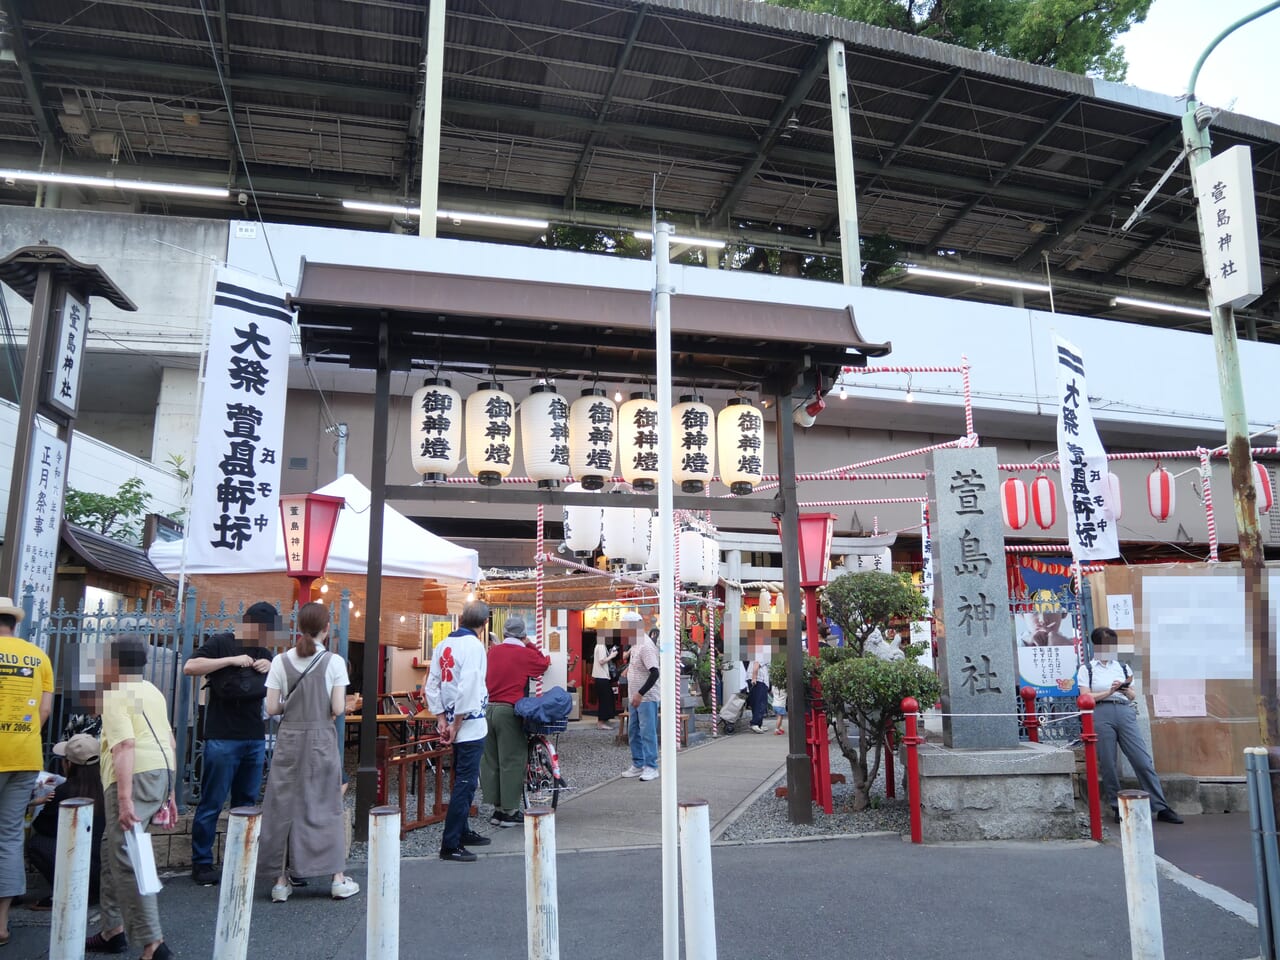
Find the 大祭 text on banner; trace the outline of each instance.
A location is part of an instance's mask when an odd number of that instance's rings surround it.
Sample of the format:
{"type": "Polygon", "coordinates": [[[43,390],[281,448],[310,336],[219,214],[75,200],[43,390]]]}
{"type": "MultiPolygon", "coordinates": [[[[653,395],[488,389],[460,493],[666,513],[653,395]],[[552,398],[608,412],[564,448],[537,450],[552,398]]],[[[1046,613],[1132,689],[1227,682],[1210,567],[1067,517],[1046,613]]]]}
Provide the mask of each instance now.
{"type": "Polygon", "coordinates": [[[255,276],[220,268],[216,273],[204,389],[201,407],[187,536],[187,561],[193,564],[218,564],[241,570],[269,570],[274,563],[278,516],[278,502],[292,316],[286,306],[284,286],[255,276]]]}
{"type": "Polygon", "coordinates": [[[1117,531],[1113,507],[1109,499],[1108,468],[1106,453],[1097,433],[1087,393],[1085,366],[1081,350],[1055,334],[1054,338],[1057,392],[1057,440],[1067,536],[1073,558],[1077,561],[1111,559],[1119,555],[1117,531]]]}

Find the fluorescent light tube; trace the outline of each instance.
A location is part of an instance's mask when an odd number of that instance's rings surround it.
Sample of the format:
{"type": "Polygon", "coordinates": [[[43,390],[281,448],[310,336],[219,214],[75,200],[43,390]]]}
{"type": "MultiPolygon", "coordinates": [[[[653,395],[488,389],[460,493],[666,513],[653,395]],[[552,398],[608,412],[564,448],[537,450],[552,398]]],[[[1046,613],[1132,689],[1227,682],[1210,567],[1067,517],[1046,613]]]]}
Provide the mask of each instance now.
{"type": "Polygon", "coordinates": [[[1212,313],[1206,308],[1194,308],[1161,302],[1118,296],[1112,298],[1110,302],[1112,306],[1127,306],[1136,308],[1196,317],[1210,317],[1212,313]]]}
{"type": "Polygon", "coordinates": [[[343,199],[342,206],[346,209],[369,212],[382,213],[405,217],[420,217],[420,208],[401,205],[343,199]]]}
{"type": "Polygon", "coordinates": [[[440,210],[437,214],[437,219],[456,220],[486,224],[529,228],[541,230],[547,228],[549,224],[546,220],[508,216],[440,210]]]}
{"type": "MultiPolygon", "coordinates": [[[[726,241],[677,235],[670,236],[670,243],[703,247],[713,249],[723,249],[726,245],[726,241]]],[[[652,241],[653,233],[646,231],[634,231],[635,238],[639,240],[652,241]]]]}
{"type": "Polygon", "coordinates": [[[229,197],[229,190],[225,188],[151,181],[120,179],[109,177],[86,176],[61,173],[0,169],[0,179],[49,183],[105,189],[133,190],[144,192],[224,198],[229,197]]]}
{"type": "Polygon", "coordinates": [[[1051,288],[1045,284],[972,274],[940,270],[910,265],[906,268],[908,274],[932,278],[973,283],[977,285],[1016,289],[1034,292],[1049,293],[1051,288]]]}

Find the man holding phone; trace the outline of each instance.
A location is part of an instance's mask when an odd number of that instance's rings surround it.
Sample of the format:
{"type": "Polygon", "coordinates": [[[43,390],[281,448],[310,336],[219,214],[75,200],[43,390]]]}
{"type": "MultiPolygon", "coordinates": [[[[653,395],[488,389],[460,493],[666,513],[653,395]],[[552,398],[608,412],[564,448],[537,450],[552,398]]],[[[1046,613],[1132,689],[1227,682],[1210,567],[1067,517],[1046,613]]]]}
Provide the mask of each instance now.
{"type": "Polygon", "coordinates": [[[1117,796],[1120,788],[1117,764],[1117,745],[1134,770],[1142,790],[1148,795],[1157,820],[1180,825],[1184,821],[1167,803],[1149,751],[1139,731],[1135,705],[1136,695],[1132,688],[1132,674],[1126,664],[1109,657],[1110,651],[1098,649],[1103,645],[1114,647],[1119,642],[1115,631],[1105,627],[1098,627],[1090,634],[1095,657],[1080,667],[1077,678],[1080,690],[1089,692],[1096,702],[1094,714],[1103,799],[1110,804],[1114,822],[1120,822],[1117,796]]]}

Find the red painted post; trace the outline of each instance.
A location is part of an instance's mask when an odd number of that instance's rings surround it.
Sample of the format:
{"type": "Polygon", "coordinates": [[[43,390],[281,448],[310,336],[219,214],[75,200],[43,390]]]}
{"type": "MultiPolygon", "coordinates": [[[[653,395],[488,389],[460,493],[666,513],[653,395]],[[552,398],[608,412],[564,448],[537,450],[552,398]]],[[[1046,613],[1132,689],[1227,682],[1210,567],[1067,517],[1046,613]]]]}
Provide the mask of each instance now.
{"type": "Polygon", "coordinates": [[[886,730],[884,747],[885,753],[886,799],[896,799],[896,793],[894,766],[894,738],[892,729],[886,730]]]}
{"type": "Polygon", "coordinates": [[[1033,743],[1039,743],[1039,719],[1036,710],[1036,689],[1028,684],[1020,689],[1020,693],[1023,703],[1023,720],[1028,736],[1029,741],[1033,743]]]}
{"type": "Polygon", "coordinates": [[[922,844],[922,819],[919,774],[918,745],[924,740],[918,734],[918,719],[919,703],[913,698],[908,697],[903,700],[901,706],[905,716],[905,734],[903,742],[906,747],[906,753],[911,839],[912,844],[922,844]]]}
{"type": "Polygon", "coordinates": [[[1081,712],[1082,736],[1085,753],[1089,814],[1092,839],[1099,842],[1103,839],[1102,830],[1100,792],[1098,773],[1096,746],[1097,737],[1094,726],[1094,714],[1095,701],[1091,695],[1084,693],[1077,698],[1077,703],[1081,712]]]}

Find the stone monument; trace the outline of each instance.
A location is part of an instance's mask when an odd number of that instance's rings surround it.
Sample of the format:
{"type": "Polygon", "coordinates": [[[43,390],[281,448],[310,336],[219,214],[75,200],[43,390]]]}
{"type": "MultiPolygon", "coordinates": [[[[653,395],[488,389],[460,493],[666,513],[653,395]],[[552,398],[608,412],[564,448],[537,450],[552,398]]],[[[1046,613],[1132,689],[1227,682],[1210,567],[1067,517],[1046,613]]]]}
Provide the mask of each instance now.
{"type": "Polygon", "coordinates": [[[923,744],[918,759],[925,840],[1037,839],[1078,837],[1072,782],[1075,755],[1068,749],[1019,741],[1016,640],[1008,593],[997,458],[993,447],[937,450],[930,455],[928,489],[931,543],[934,572],[934,611],[943,712],[943,744],[923,744]]]}

